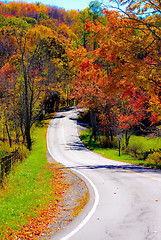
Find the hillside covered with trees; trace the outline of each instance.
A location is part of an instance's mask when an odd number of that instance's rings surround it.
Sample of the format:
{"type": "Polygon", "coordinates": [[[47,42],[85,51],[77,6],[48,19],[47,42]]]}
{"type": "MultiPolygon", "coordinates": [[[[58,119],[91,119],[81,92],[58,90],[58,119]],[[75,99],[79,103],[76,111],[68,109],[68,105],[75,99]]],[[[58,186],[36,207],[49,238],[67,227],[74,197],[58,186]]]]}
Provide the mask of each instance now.
{"type": "MultiPolygon", "coordinates": [[[[111,0],[109,4],[105,1],[92,1],[87,8],[81,11],[60,9],[56,7],[47,6],[40,3],[11,2],[5,3],[0,1],[0,143],[0,239],[36,239],[45,238],[45,234],[50,234],[49,227],[55,222],[57,232],[63,225],[62,220],[65,212],[68,219],[64,217],[65,223],[70,222],[83,209],[89,198],[88,189],[80,198],[78,194],[74,201],[71,192],[79,193],[78,184],[83,190],[83,181],[69,176],[70,171],[54,161],[47,151],[46,142],[46,130],[51,122],[51,117],[60,109],[75,105],[87,108],[78,118],[84,121],[87,128],[81,135],[83,142],[91,149],[110,159],[136,164],[140,164],[161,169],[161,0],[111,0]],[[64,197],[72,202],[64,207],[63,202],[64,197]],[[121,157],[118,150],[121,143],[121,157]],[[90,118],[90,128],[88,123],[90,118]]],[[[153,195],[157,188],[153,187],[151,193],[146,192],[144,197],[148,202],[144,202],[141,197],[134,198],[131,206],[138,202],[140,211],[136,215],[147,217],[145,207],[159,202],[158,197],[149,201],[148,195],[153,195]]],[[[160,180],[159,176],[148,175],[149,168],[146,169],[147,186],[139,179],[138,184],[142,186],[141,195],[145,193],[142,189],[160,185],[150,185],[150,180],[160,180]]],[[[77,153],[74,147],[74,155],[63,137],[67,135],[60,130],[61,145],[75,158],[77,153]]],[[[139,172],[132,178],[123,178],[123,185],[131,184],[128,188],[138,187],[134,179],[139,172]]],[[[115,166],[108,167],[108,159],[106,165],[95,166],[102,173],[103,169],[115,170],[115,166]]],[[[68,125],[61,122],[65,115],[58,115],[56,117],[63,129],[68,125]]],[[[102,184],[106,181],[104,177],[101,181],[101,192],[103,192],[102,184]]],[[[120,166],[123,171],[130,173],[129,168],[125,169],[120,166]]],[[[141,196],[136,190],[131,195],[141,196]]],[[[153,217],[157,210],[156,207],[151,218],[154,226],[153,217]]],[[[120,204],[119,208],[123,210],[121,202],[111,200],[120,204]]],[[[132,213],[128,214],[132,220],[134,208],[132,208],[132,213]]],[[[97,222],[104,223],[100,215],[97,222]]],[[[156,234],[158,230],[151,227],[152,231],[156,234]]],[[[53,129],[59,129],[57,124],[57,120],[53,129]]],[[[78,144],[73,136],[74,146],[78,144]]],[[[107,183],[113,183],[108,176],[107,183]]],[[[88,165],[84,156],[84,166],[88,165]]],[[[138,227],[139,220],[134,216],[138,227]]],[[[112,174],[116,186],[116,177],[112,174]]],[[[63,152],[61,156],[68,159],[63,152]]],[[[150,228],[148,216],[147,227],[150,228]]],[[[52,131],[52,141],[55,136],[52,131]]],[[[78,145],[79,153],[82,149],[78,145]]]]}
{"type": "Polygon", "coordinates": [[[94,1],[90,3],[88,8],[78,12],[74,10],[68,11],[54,7],[46,6],[42,4],[29,4],[21,2],[0,3],[0,69],[1,129],[1,142],[8,142],[11,148],[13,143],[19,144],[24,143],[30,151],[32,143],[31,130],[34,123],[45,111],[58,109],[59,104],[69,103],[68,96],[72,100],[77,101],[80,106],[89,108],[91,113],[93,136],[96,137],[96,116],[99,123],[99,129],[106,136],[107,140],[112,141],[116,135],[125,133],[127,147],[131,134],[137,131],[144,132],[156,135],[160,132],[158,127],[161,119],[161,6],[158,0],[148,1],[124,1],[120,0],[116,7],[94,1]]]}

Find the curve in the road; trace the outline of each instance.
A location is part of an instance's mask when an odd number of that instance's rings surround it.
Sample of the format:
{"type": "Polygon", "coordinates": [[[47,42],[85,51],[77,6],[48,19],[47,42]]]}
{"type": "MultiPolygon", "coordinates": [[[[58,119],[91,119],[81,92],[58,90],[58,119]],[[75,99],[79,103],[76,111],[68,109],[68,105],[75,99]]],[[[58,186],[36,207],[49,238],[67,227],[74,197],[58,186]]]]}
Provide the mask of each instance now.
{"type": "Polygon", "coordinates": [[[75,172],[87,182],[87,186],[90,185],[90,193],[91,197],[89,203],[74,221],[65,229],[57,234],[53,239],[65,240],[69,239],[74,240],[90,239],[95,240],[161,240],[161,229],[160,225],[161,219],[161,171],[142,167],[121,162],[117,162],[112,160],[106,159],[86,149],[80,141],[77,132],[76,120],[77,110],[69,110],[56,114],[55,119],[52,120],[48,129],[47,136],[47,144],[49,152],[56,161],[75,172]]]}
{"type": "MultiPolygon", "coordinates": [[[[67,240],[71,237],[77,232],[87,223],[94,213],[96,209],[99,202],[99,194],[97,189],[95,185],[89,178],[79,171],[75,169],[71,170],[76,173],[78,176],[82,178],[82,180],[85,180],[86,184],[88,181],[88,185],[89,185],[93,188],[94,194],[94,202],[92,207],[89,213],[88,214],[77,227],[73,230],[67,235],[64,237],[60,239],[63,240],[67,240]]],[[[54,157],[56,156],[53,156],[52,151],[50,149],[48,141],[48,131],[47,134],[47,148],[49,153],[55,161],[59,162],[59,160],[54,157]]],[[[63,139],[64,143],[69,151],[71,151],[71,149],[67,143],[66,144],[65,139],[63,136],[63,139]]]]}

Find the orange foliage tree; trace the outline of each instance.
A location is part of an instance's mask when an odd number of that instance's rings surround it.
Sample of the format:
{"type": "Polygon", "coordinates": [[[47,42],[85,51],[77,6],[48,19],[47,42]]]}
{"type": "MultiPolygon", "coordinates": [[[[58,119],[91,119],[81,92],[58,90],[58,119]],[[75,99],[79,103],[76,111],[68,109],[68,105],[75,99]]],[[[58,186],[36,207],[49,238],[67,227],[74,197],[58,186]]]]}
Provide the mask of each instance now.
{"type": "MultiPolygon", "coordinates": [[[[155,35],[159,35],[160,29],[155,29],[156,33],[154,34],[148,28],[149,20],[154,21],[155,17],[150,17],[146,18],[142,21],[133,21],[131,15],[129,16],[122,14],[116,11],[110,11],[106,9],[103,12],[107,20],[107,25],[103,24],[97,20],[93,21],[87,20],[86,25],[86,31],[88,30],[93,35],[93,42],[97,42],[97,49],[87,52],[82,47],[74,51],[69,51],[69,55],[73,61],[70,62],[77,72],[74,81],[74,96],[85,106],[91,107],[93,105],[97,108],[101,103],[102,109],[106,109],[104,102],[109,103],[111,100],[116,99],[115,105],[115,109],[112,107],[113,116],[117,116],[117,121],[123,122],[121,116],[119,118],[118,103],[124,99],[120,97],[124,91],[124,88],[130,84],[136,95],[134,98],[132,91],[126,92],[127,97],[132,99],[136,103],[131,106],[129,100],[127,101],[128,107],[131,113],[130,117],[133,118],[133,123],[131,126],[137,125],[142,120],[148,116],[152,124],[158,122],[160,119],[161,114],[160,81],[160,39],[155,35]],[[143,110],[139,117],[136,110],[137,102],[139,108],[139,98],[143,102],[138,111],[143,110]],[[142,113],[146,110],[146,116],[142,113]],[[147,112],[151,112],[150,116],[147,112]]],[[[101,117],[103,115],[104,110],[101,110],[101,117]]],[[[127,122],[129,118],[126,116],[127,122]]]]}
{"type": "Polygon", "coordinates": [[[10,118],[6,116],[11,115],[11,105],[13,110],[17,107],[17,111],[19,118],[19,126],[29,149],[31,149],[31,135],[30,130],[38,115],[40,110],[42,109],[42,105],[46,91],[50,89],[54,83],[54,79],[58,78],[61,80],[66,78],[68,74],[68,59],[65,50],[68,44],[63,43],[63,35],[61,41],[61,35],[57,33],[51,28],[41,25],[34,25],[30,24],[23,18],[8,17],[7,19],[2,18],[2,23],[1,34],[4,40],[6,38],[6,43],[1,42],[4,46],[4,50],[8,48],[8,43],[14,43],[9,50],[9,54],[6,56],[1,54],[4,61],[9,62],[4,67],[2,62],[1,74],[5,82],[8,83],[3,85],[5,89],[2,89],[2,98],[4,99],[3,104],[7,98],[9,102],[7,109],[8,114],[5,113],[6,121],[4,122],[9,122],[10,118]],[[17,102],[13,108],[13,103],[10,92],[13,92],[17,102]],[[11,82],[13,78],[15,82],[13,88],[11,82]],[[10,89],[6,87],[10,85],[10,89]]]}

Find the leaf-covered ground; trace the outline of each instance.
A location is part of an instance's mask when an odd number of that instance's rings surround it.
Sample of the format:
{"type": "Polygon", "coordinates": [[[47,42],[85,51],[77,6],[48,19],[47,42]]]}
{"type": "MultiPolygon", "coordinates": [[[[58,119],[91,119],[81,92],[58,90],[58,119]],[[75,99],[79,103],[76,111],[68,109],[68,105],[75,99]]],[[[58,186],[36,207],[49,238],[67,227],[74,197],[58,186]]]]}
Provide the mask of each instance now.
{"type": "MultiPolygon", "coordinates": [[[[50,239],[50,236],[55,234],[61,229],[67,226],[69,222],[73,220],[85,206],[89,198],[88,194],[88,190],[84,182],[75,175],[68,170],[64,168],[55,162],[46,167],[52,171],[53,178],[51,179],[53,188],[53,196],[57,195],[57,199],[51,200],[49,204],[43,206],[41,210],[39,209],[35,209],[35,217],[28,216],[28,223],[18,230],[13,230],[9,228],[6,228],[6,233],[2,239],[7,240],[20,239],[18,240],[26,239],[30,239],[34,240],[39,239],[50,239]]],[[[52,158],[49,156],[48,154],[48,158],[52,158]]]]}
{"type": "Polygon", "coordinates": [[[3,187],[0,190],[0,239],[3,240],[45,239],[49,239],[51,234],[54,235],[61,229],[67,226],[68,223],[72,221],[74,217],[78,215],[85,205],[88,200],[88,190],[84,182],[80,179],[77,176],[54,161],[48,153],[46,158],[46,125],[47,127],[50,120],[45,120],[43,126],[35,129],[33,137],[34,140],[33,149],[30,153],[29,157],[19,164],[15,166],[9,175],[5,180],[3,187]]]}

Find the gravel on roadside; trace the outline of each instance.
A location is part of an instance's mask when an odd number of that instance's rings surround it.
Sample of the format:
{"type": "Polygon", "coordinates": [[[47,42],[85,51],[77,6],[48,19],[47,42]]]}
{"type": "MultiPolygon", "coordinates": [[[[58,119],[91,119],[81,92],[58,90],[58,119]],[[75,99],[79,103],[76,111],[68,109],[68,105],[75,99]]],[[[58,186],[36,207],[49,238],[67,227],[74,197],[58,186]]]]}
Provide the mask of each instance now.
{"type": "Polygon", "coordinates": [[[59,167],[63,173],[63,179],[64,183],[68,185],[68,190],[64,193],[61,204],[60,205],[60,210],[58,216],[57,215],[54,223],[53,223],[49,226],[47,234],[43,235],[40,239],[50,239],[50,236],[54,237],[53,236],[62,229],[66,228],[69,223],[78,215],[85,206],[87,203],[89,199],[89,192],[87,187],[84,181],[81,179],[75,174],[73,172],[54,161],[49,153],[47,153],[47,158],[49,162],[50,163],[55,164],[56,167],[59,167]]]}

